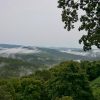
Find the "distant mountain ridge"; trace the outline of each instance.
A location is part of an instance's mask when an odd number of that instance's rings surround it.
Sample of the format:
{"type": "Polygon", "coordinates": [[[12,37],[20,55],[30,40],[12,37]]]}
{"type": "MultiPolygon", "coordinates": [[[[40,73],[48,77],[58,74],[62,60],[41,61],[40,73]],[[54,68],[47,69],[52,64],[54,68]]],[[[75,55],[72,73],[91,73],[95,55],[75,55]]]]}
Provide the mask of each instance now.
{"type": "Polygon", "coordinates": [[[100,50],[93,50],[88,52],[84,52],[83,50],[76,48],[51,48],[40,47],[28,46],[16,45],[4,44],[0,44],[0,77],[3,77],[18,76],[16,77],[21,76],[28,75],[32,73],[37,70],[47,69],[54,66],[55,65],[60,63],[64,61],[72,60],[76,61],[85,60],[100,60],[100,50]]]}
{"type": "Polygon", "coordinates": [[[8,44],[0,44],[0,47],[5,48],[12,48],[21,47],[21,45],[8,44]]]}
{"type": "Polygon", "coordinates": [[[34,59],[32,58],[39,60],[39,61],[41,60],[45,62],[46,61],[48,60],[46,59],[51,60],[58,61],[73,60],[100,60],[100,50],[98,49],[93,50],[86,52],[85,53],[82,49],[78,48],[69,48],[53,47],[49,48],[43,47],[25,46],[19,45],[1,44],[0,45],[0,56],[3,57],[19,58],[21,59],[24,55],[24,59],[27,55],[28,57],[28,59],[34,59]]]}

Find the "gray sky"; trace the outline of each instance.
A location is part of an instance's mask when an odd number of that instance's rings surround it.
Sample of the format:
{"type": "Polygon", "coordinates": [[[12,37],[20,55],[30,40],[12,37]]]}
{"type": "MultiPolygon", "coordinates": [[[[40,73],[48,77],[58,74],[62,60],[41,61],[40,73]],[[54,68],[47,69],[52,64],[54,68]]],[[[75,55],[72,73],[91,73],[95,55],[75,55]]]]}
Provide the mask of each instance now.
{"type": "Polygon", "coordinates": [[[76,29],[70,32],[67,32],[64,28],[63,29],[64,25],[61,20],[61,13],[60,9],[57,8],[57,0],[0,0],[0,43],[20,44],[24,45],[43,46],[51,46],[74,47],[80,47],[83,45],[79,45],[78,42],[78,41],[82,34],[82,31],[80,34],[76,29]]]}

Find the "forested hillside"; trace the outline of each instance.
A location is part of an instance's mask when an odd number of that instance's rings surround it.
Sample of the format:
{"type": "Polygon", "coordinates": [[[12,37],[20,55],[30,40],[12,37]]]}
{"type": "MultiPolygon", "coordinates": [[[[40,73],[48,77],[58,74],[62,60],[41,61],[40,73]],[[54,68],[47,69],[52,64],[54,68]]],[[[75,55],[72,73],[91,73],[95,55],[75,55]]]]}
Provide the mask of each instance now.
{"type": "Polygon", "coordinates": [[[67,62],[63,62],[58,65],[54,66],[54,67],[47,70],[39,70],[34,73],[30,75],[16,78],[2,79],[0,81],[0,100],[100,100],[100,61],[92,61],[94,62],[85,61],[79,62],[81,63],[70,61],[65,61],[67,62]]]}
{"type": "Polygon", "coordinates": [[[0,77],[3,78],[15,77],[19,77],[31,74],[37,70],[45,69],[48,68],[48,67],[44,65],[44,64],[40,62],[40,63],[33,60],[30,64],[29,62],[17,59],[8,58],[0,57],[0,77]]]}

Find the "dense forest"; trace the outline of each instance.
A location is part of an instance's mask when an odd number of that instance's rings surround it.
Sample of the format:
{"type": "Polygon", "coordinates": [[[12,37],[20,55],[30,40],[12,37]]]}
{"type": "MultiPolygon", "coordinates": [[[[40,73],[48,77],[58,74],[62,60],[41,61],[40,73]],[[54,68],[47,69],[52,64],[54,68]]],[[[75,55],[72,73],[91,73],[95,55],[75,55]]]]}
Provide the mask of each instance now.
{"type": "Polygon", "coordinates": [[[79,62],[69,61],[65,61],[67,62],[63,62],[47,70],[37,70],[35,73],[25,76],[18,78],[20,77],[13,78],[15,77],[5,78],[7,79],[1,78],[0,81],[0,100],[100,100],[100,61],[83,61],[79,62]]]}

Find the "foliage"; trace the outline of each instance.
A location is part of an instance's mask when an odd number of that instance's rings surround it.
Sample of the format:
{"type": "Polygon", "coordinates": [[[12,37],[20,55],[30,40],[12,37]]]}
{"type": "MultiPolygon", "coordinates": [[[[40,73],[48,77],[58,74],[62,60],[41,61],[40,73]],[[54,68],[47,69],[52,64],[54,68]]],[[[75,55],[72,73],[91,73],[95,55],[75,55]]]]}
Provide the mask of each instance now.
{"type": "Polygon", "coordinates": [[[36,71],[34,75],[35,77],[33,78],[38,79],[44,81],[46,81],[50,79],[51,78],[51,74],[49,70],[41,70],[43,71],[37,70],[39,71],[36,71]]]}
{"type": "Polygon", "coordinates": [[[65,28],[64,26],[65,30],[67,27],[68,32],[69,31],[74,28],[74,23],[78,21],[79,20],[80,20],[81,24],[79,28],[79,31],[84,30],[87,32],[87,35],[83,35],[81,39],[80,38],[79,43],[82,43],[82,41],[84,45],[83,48],[85,51],[88,50],[90,50],[92,45],[94,45],[98,48],[100,48],[100,0],[59,0],[58,3],[59,3],[58,7],[61,8],[62,8],[62,20],[65,24],[65,28]],[[82,14],[80,18],[79,19],[78,13],[79,9],[80,9],[82,13],[83,10],[83,16],[82,14]]]}
{"type": "Polygon", "coordinates": [[[4,80],[0,81],[0,100],[14,100],[15,98],[15,93],[14,89],[12,85],[9,81],[2,81],[4,80]]]}
{"type": "Polygon", "coordinates": [[[45,100],[46,96],[45,98],[45,91],[43,83],[39,80],[36,80],[32,78],[22,78],[20,79],[14,79],[6,80],[6,81],[5,83],[2,79],[1,81],[0,84],[1,82],[0,89],[0,100],[45,100]]]}
{"type": "Polygon", "coordinates": [[[26,76],[25,76],[18,78],[12,78],[12,77],[8,79],[0,79],[0,100],[94,100],[94,96],[96,100],[99,100],[100,96],[100,76],[99,72],[100,66],[100,61],[95,61],[91,62],[87,61],[82,62],[66,61],[68,62],[63,62],[58,65],[57,65],[50,69],[46,70],[41,70],[37,71],[33,74],[26,76]],[[92,71],[95,70],[94,72],[92,71]],[[92,93],[93,90],[93,95],[92,93]]]}
{"type": "Polygon", "coordinates": [[[62,64],[67,66],[65,67],[64,65],[64,69],[63,67],[61,71],[61,69],[57,72],[56,77],[54,73],[54,77],[49,80],[47,84],[47,89],[49,97],[50,98],[53,100],[55,100],[57,96],[58,97],[66,96],[70,96],[75,100],[94,100],[92,94],[92,92],[89,86],[89,83],[85,74],[83,73],[81,73],[81,69],[80,68],[77,64],[78,63],[72,62],[72,63],[67,65],[66,63],[62,64]]]}
{"type": "Polygon", "coordinates": [[[86,71],[84,72],[88,75],[88,79],[91,81],[99,77],[100,75],[100,61],[95,61],[91,62],[87,61],[82,61],[81,63],[81,67],[84,68],[82,69],[86,71]]]}
{"type": "Polygon", "coordinates": [[[25,78],[21,80],[21,99],[24,100],[33,100],[33,99],[37,100],[41,100],[41,95],[43,86],[42,85],[41,81],[39,81],[29,78],[25,78]]]}
{"type": "Polygon", "coordinates": [[[100,100],[100,77],[98,77],[98,78],[92,81],[91,84],[90,84],[93,91],[93,94],[96,99],[96,100],[100,100]]]}

